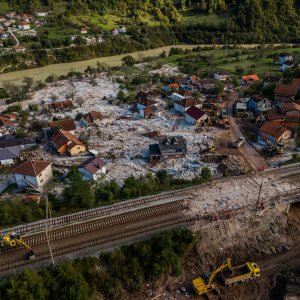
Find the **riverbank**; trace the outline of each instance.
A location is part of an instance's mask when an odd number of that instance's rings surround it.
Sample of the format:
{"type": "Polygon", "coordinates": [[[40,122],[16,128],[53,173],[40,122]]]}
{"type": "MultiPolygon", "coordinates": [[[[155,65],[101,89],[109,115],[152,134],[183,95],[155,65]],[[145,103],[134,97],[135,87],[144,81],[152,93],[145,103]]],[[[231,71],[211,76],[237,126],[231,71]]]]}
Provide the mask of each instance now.
{"type": "MultiPolygon", "coordinates": [[[[160,47],[158,48],[119,55],[103,57],[88,60],[66,63],[48,65],[44,67],[28,69],[13,72],[5,73],[0,74],[0,87],[2,87],[5,82],[10,82],[16,84],[21,84],[24,77],[32,77],[36,81],[40,80],[44,81],[47,77],[54,74],[58,76],[65,75],[72,71],[77,71],[82,72],[89,66],[93,67],[97,65],[97,62],[104,63],[111,67],[118,66],[122,65],[122,58],[127,55],[131,55],[136,59],[140,59],[141,56],[145,57],[150,56],[156,56],[164,51],[168,52],[172,47],[176,47],[184,49],[192,49],[197,46],[202,47],[222,47],[225,45],[188,45],[175,45],[160,47]]],[[[248,48],[254,48],[259,46],[259,44],[242,44],[240,45],[236,45],[237,47],[248,48]]],[[[279,47],[280,43],[275,45],[271,45],[274,47],[279,47]]],[[[288,44],[287,47],[292,46],[292,44],[288,44]]]]}

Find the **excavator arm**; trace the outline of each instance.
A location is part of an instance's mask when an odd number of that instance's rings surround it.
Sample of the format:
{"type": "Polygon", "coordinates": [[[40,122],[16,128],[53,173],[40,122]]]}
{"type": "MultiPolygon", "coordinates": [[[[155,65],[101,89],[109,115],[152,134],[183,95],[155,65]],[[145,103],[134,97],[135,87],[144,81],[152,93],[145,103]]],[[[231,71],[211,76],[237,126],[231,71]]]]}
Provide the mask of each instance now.
{"type": "Polygon", "coordinates": [[[212,272],[208,280],[208,283],[209,285],[212,284],[213,281],[217,274],[223,270],[227,268],[231,269],[231,262],[229,258],[228,257],[227,261],[220,265],[217,269],[212,272]]]}

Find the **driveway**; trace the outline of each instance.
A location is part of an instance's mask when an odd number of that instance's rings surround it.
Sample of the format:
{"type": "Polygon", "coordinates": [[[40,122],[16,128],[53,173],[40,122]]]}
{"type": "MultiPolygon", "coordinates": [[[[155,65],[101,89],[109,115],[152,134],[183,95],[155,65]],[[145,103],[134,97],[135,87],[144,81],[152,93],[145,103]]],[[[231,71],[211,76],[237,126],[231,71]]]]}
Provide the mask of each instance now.
{"type": "MultiPolygon", "coordinates": [[[[251,166],[255,171],[262,167],[267,168],[269,167],[265,160],[247,140],[246,140],[243,146],[240,147],[239,150],[251,166]]],[[[239,137],[244,136],[241,132],[239,126],[236,122],[236,120],[233,115],[233,106],[236,101],[238,97],[238,94],[239,93],[235,92],[228,95],[226,105],[228,117],[228,120],[230,124],[230,134],[233,141],[239,137]]]]}

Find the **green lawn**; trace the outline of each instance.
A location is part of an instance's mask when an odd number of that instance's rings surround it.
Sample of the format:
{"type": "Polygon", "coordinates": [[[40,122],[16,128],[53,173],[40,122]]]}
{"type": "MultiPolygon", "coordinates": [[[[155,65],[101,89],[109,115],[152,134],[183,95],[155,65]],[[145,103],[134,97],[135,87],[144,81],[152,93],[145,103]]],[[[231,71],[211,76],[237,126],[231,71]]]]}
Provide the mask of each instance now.
{"type": "Polygon", "coordinates": [[[282,52],[296,53],[300,51],[300,47],[296,48],[289,48],[275,50],[271,49],[257,50],[259,49],[248,49],[246,54],[241,54],[236,57],[230,55],[238,51],[241,53],[242,49],[228,49],[225,53],[225,49],[205,50],[199,52],[195,52],[170,56],[159,60],[163,63],[173,64],[179,67],[183,72],[190,73],[198,73],[204,70],[211,72],[220,69],[228,71],[233,74],[240,75],[239,72],[246,73],[255,73],[261,76],[268,74],[279,74],[278,65],[274,64],[273,59],[269,55],[273,54],[277,55],[282,52]],[[238,73],[236,70],[240,69],[238,73]]]}
{"type": "Polygon", "coordinates": [[[8,12],[12,10],[11,9],[8,4],[7,1],[2,1],[0,0],[0,14],[3,14],[8,12]]]}
{"type": "Polygon", "coordinates": [[[186,12],[184,15],[183,13],[182,22],[184,25],[189,25],[200,24],[205,22],[211,24],[219,25],[224,22],[226,21],[226,19],[227,15],[189,15],[189,12],[186,12]]]}
{"type": "Polygon", "coordinates": [[[59,29],[51,27],[47,27],[43,26],[45,27],[40,27],[36,30],[41,34],[47,34],[48,38],[51,39],[61,39],[73,34],[79,34],[79,32],[74,28],[59,28],[59,29]]]}

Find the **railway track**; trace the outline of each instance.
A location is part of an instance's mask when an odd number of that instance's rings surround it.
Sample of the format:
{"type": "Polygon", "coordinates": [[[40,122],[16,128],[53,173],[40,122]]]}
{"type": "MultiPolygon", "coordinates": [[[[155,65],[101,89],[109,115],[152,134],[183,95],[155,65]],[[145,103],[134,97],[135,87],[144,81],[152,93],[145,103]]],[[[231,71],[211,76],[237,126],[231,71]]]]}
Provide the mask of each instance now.
{"type": "MultiPolygon", "coordinates": [[[[182,199],[190,197],[191,192],[193,191],[197,192],[198,187],[203,189],[204,185],[197,186],[193,186],[179,190],[169,192],[165,192],[158,195],[151,196],[124,201],[113,205],[95,208],[59,217],[53,218],[50,220],[41,220],[36,222],[20,225],[12,228],[8,228],[0,231],[0,235],[5,235],[7,232],[14,231],[22,235],[28,233],[43,232],[49,227],[53,228],[63,226],[74,223],[98,218],[118,213],[123,210],[127,210],[134,209],[140,206],[151,205],[159,201],[172,198],[182,197],[182,199]]],[[[268,174],[275,175],[279,177],[288,177],[292,174],[300,174],[300,163],[298,163],[278,168],[270,169],[263,171],[262,174],[268,174]]],[[[256,175],[250,174],[252,175],[243,175],[232,178],[231,177],[219,180],[225,182],[237,179],[250,177],[256,175]]]]}
{"type": "MultiPolygon", "coordinates": [[[[186,207],[184,201],[179,201],[162,205],[120,215],[78,224],[74,226],[66,227],[50,232],[48,236],[53,244],[56,240],[63,239],[70,242],[65,242],[63,246],[60,244],[53,249],[53,254],[56,258],[71,253],[81,251],[86,249],[90,252],[93,247],[98,251],[119,245],[123,242],[129,242],[143,236],[147,233],[150,233],[164,229],[168,229],[189,224],[191,221],[181,214],[182,210],[186,207]],[[90,240],[83,234],[89,231],[99,232],[99,238],[90,240]],[[109,232],[109,228],[114,228],[114,231],[109,232]]],[[[10,257],[13,252],[17,254],[17,257],[22,256],[20,253],[25,250],[11,250],[6,253],[2,253],[5,257],[0,264],[0,272],[2,276],[8,273],[12,270],[16,270],[30,265],[34,265],[41,262],[46,261],[50,262],[50,255],[46,246],[42,251],[37,250],[36,259],[32,261],[21,259],[15,259],[15,255],[10,257]]],[[[23,239],[32,246],[46,244],[46,238],[45,234],[37,234],[23,239]]]]}

